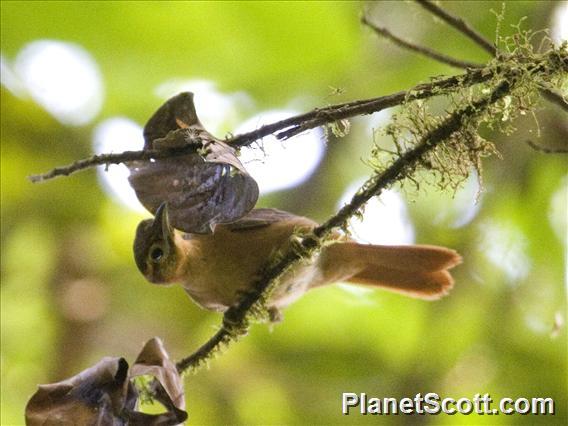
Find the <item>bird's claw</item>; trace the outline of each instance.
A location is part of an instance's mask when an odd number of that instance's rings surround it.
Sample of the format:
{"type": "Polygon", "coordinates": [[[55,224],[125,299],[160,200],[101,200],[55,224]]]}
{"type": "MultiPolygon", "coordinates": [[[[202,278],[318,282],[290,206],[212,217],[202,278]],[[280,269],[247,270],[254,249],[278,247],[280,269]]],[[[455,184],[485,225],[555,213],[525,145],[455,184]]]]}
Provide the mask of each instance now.
{"type": "Polygon", "coordinates": [[[268,308],[267,312],[268,312],[269,321],[274,324],[279,323],[283,321],[283,314],[281,310],[273,306],[269,308],[268,308]]]}

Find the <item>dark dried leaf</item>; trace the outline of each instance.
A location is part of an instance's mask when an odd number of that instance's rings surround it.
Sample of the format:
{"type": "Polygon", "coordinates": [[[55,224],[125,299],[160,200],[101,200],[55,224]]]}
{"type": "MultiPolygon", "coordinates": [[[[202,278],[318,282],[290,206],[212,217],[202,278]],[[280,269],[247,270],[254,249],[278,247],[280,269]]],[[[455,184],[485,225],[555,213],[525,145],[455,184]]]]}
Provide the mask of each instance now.
{"type": "Polygon", "coordinates": [[[169,132],[181,128],[187,128],[195,126],[203,129],[203,128],[197,116],[193,100],[193,93],[189,92],[183,92],[170,99],[157,110],[145,125],[143,133],[145,142],[144,149],[151,149],[155,140],[166,137],[169,132]]]}
{"type": "Polygon", "coordinates": [[[40,385],[38,390],[32,397],[28,403],[25,411],[26,424],[31,426],[44,425],[126,425],[125,421],[120,416],[124,405],[129,386],[128,375],[128,363],[122,358],[114,358],[106,357],[94,366],[66,380],[56,383],[44,385],[40,385]]]}
{"type": "Polygon", "coordinates": [[[139,425],[158,426],[175,425],[181,423],[187,419],[187,414],[185,411],[185,401],[182,380],[173,362],[169,359],[168,355],[163,346],[162,341],[158,338],[153,338],[146,343],[130,371],[130,378],[150,375],[155,378],[151,386],[151,390],[155,398],[166,407],[167,412],[156,415],[151,415],[135,412],[129,414],[130,425],[139,425]]]}
{"type": "Polygon", "coordinates": [[[202,143],[202,148],[193,153],[145,162],[133,162],[128,165],[131,173],[129,180],[142,204],[153,214],[164,201],[168,204],[170,220],[173,227],[191,233],[210,233],[215,224],[232,222],[243,216],[253,208],[258,198],[259,192],[257,183],[246,171],[238,159],[234,149],[211,135],[202,126],[197,117],[193,103],[193,93],[182,93],[166,102],[151,118],[144,129],[145,149],[170,149],[197,142],[202,143]]]}
{"type": "Polygon", "coordinates": [[[130,371],[124,358],[104,358],[94,366],[66,380],[53,384],[41,385],[26,406],[25,416],[27,425],[33,426],[70,425],[105,426],[172,426],[184,422],[187,418],[182,382],[174,364],[170,361],[162,343],[157,337],[147,342],[130,371]],[[155,376],[150,391],[154,397],[166,407],[166,412],[153,415],[136,411],[139,395],[137,390],[130,380],[141,375],[155,376]]]}

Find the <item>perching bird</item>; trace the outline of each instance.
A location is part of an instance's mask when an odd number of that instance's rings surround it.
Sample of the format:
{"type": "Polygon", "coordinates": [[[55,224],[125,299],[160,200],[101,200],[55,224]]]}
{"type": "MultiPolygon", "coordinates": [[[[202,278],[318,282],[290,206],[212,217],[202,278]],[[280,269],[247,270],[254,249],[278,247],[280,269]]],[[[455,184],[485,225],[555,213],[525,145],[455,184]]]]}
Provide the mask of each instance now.
{"type": "MultiPolygon", "coordinates": [[[[180,283],[197,304],[209,310],[224,311],[238,302],[240,297],[250,291],[258,275],[272,253],[285,249],[290,245],[289,238],[295,231],[309,231],[318,225],[312,220],[275,209],[255,209],[241,219],[229,224],[216,225],[213,234],[186,234],[170,227],[166,205],[162,204],[156,212],[155,218],[142,221],[138,226],[134,243],[134,255],[137,266],[148,281],[157,284],[180,283]]],[[[285,274],[277,288],[272,294],[268,304],[276,319],[279,310],[297,299],[308,289],[338,282],[344,282],[382,288],[421,299],[434,300],[446,295],[453,285],[453,280],[448,270],[461,262],[461,257],[453,250],[443,247],[424,245],[390,246],[359,244],[344,236],[337,235],[335,240],[324,247],[311,263],[296,266],[285,274]]]]}

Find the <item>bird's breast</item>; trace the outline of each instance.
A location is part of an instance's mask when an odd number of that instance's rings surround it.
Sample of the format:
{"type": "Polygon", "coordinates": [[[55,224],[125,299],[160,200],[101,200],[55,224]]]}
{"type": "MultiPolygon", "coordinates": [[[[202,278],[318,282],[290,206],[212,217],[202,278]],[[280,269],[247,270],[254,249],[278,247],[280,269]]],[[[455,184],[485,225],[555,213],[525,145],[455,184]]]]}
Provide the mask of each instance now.
{"type": "MultiPolygon", "coordinates": [[[[240,232],[216,232],[211,235],[197,236],[191,239],[191,248],[186,255],[183,285],[186,291],[194,301],[204,308],[217,311],[223,311],[235,304],[246,294],[250,293],[260,277],[260,272],[272,254],[276,251],[284,249],[293,230],[289,229],[280,229],[271,225],[254,231],[240,232]]],[[[322,280],[317,260],[315,263],[301,265],[288,271],[281,279],[270,300],[270,305],[284,306],[301,296],[309,286],[322,280]]]]}

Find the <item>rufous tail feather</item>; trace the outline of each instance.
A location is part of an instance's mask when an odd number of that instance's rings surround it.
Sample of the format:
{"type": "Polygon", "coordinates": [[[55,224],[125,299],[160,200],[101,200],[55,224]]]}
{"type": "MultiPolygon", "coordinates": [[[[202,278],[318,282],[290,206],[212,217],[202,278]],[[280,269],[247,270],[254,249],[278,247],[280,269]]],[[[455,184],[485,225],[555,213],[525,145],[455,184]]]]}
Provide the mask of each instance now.
{"type": "Polygon", "coordinates": [[[430,300],[435,300],[447,294],[454,284],[453,278],[447,270],[461,263],[461,256],[453,250],[442,247],[425,245],[393,246],[369,245],[352,242],[336,243],[328,247],[329,257],[329,262],[339,264],[356,264],[361,265],[361,269],[346,280],[351,283],[373,286],[415,297],[430,300]]]}

